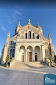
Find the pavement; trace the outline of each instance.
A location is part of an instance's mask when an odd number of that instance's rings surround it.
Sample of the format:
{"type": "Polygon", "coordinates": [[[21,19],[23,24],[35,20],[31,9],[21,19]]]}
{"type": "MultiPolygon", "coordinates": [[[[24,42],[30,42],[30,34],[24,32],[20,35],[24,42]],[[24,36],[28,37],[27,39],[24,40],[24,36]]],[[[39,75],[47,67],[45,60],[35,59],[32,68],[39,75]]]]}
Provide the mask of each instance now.
{"type": "Polygon", "coordinates": [[[46,74],[50,73],[55,74],[56,74],[56,67],[42,68],[15,68],[17,69],[13,68],[15,69],[11,68],[4,68],[0,67],[0,85],[43,85],[43,75],[46,74]]]}

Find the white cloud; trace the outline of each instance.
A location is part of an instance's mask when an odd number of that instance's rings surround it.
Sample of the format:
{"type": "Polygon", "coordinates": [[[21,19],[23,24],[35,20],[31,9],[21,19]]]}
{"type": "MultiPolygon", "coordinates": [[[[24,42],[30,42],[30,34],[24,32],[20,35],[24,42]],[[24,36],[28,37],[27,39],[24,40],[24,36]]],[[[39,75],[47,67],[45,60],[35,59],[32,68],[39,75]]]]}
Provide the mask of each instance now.
{"type": "Polygon", "coordinates": [[[8,23],[11,24],[13,24],[9,21],[8,19],[8,23]]]}
{"type": "Polygon", "coordinates": [[[7,16],[8,22],[9,24],[13,24],[11,23],[11,19],[10,16],[5,15],[6,18],[7,16]]]}
{"type": "Polygon", "coordinates": [[[7,31],[7,29],[3,26],[0,28],[4,31],[7,31]]]}
{"type": "Polygon", "coordinates": [[[10,19],[11,19],[10,16],[5,15],[5,17],[6,17],[10,19]]]}
{"type": "Polygon", "coordinates": [[[15,13],[21,15],[22,15],[19,11],[15,10],[14,11],[15,13]]]}

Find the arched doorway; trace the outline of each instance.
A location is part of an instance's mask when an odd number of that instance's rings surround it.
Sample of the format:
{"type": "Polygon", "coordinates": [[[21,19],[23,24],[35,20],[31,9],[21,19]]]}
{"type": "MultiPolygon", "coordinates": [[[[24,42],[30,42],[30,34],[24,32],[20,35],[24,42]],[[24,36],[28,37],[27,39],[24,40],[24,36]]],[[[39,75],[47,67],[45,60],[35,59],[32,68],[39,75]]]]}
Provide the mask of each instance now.
{"type": "Polygon", "coordinates": [[[20,61],[24,62],[25,52],[25,48],[26,47],[22,46],[20,48],[20,61]]]}
{"type": "Polygon", "coordinates": [[[27,62],[31,62],[32,60],[32,46],[28,46],[27,49],[27,62]]]}
{"type": "Polygon", "coordinates": [[[37,46],[35,48],[35,61],[40,61],[40,48],[41,47],[37,46]]]}

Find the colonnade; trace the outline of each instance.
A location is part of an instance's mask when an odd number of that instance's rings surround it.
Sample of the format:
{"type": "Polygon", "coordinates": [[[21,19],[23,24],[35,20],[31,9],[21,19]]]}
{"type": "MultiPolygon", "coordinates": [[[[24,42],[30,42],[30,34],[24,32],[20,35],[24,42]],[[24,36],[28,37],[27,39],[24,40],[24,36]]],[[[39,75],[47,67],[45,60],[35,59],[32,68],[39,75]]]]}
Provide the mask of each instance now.
{"type": "MultiPolygon", "coordinates": [[[[29,52],[27,51],[27,48],[29,46],[19,45],[17,44],[15,45],[15,57],[17,60],[22,61],[20,60],[20,51],[19,51],[21,46],[24,46],[25,47],[25,51],[24,51],[24,61],[27,62],[27,52],[29,52]]],[[[38,53],[37,55],[39,59],[39,61],[45,61],[45,47],[43,46],[41,47],[41,45],[37,47],[39,47],[40,50],[39,50],[40,55],[38,56],[38,53]]],[[[31,46],[32,47],[32,61],[35,61],[35,48],[37,45],[36,46],[31,46]]],[[[30,46],[30,45],[29,45],[30,46]]]]}
{"type": "MultiPolygon", "coordinates": [[[[35,61],[35,52],[36,54],[35,50],[36,51],[35,47],[37,47],[35,46],[39,47],[39,56],[37,52],[38,60],[39,61],[45,61],[45,47],[40,45],[41,46],[37,46],[38,45],[34,46],[28,45],[32,47],[32,52],[31,50],[32,54],[32,61],[35,61]]],[[[29,46],[20,45],[16,44],[15,47],[15,53],[14,57],[18,60],[21,61],[20,58],[20,47],[23,46],[24,46],[25,50],[24,48],[24,62],[27,62],[27,54],[28,50],[27,47],[29,46]]],[[[9,49],[9,53],[10,55],[10,50],[12,49],[9,49]]],[[[13,47],[12,52],[14,49],[13,47]]],[[[13,55],[13,52],[12,53],[13,55]]],[[[12,55],[12,57],[13,57],[13,56],[12,55]]]]}

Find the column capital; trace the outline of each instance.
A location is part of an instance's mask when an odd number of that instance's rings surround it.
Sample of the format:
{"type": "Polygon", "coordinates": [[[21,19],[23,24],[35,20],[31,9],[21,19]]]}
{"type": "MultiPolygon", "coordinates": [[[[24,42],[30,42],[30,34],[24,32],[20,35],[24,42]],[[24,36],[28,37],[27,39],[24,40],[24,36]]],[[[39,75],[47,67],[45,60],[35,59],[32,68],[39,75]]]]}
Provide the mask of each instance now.
{"type": "Polygon", "coordinates": [[[27,46],[25,46],[25,49],[27,49],[27,46]]]}
{"type": "Polygon", "coordinates": [[[35,47],[33,47],[33,50],[35,50],[35,47]]]}

